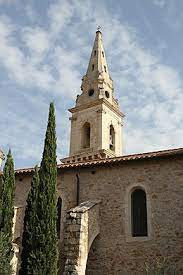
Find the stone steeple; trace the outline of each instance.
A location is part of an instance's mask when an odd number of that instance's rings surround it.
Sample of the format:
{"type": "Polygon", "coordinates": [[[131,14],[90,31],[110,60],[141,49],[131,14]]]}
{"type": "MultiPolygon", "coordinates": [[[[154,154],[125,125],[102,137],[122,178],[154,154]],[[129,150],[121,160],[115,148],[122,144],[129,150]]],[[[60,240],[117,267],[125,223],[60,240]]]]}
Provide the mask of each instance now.
{"type": "Polygon", "coordinates": [[[113,80],[110,76],[102,40],[102,32],[98,28],[96,35],[87,70],[82,79],[81,90],[81,94],[77,95],[75,108],[68,109],[72,115],[70,119],[71,121],[70,150],[69,157],[62,160],[64,162],[71,162],[119,156],[122,152],[122,133],[121,128],[123,115],[119,109],[118,103],[114,96],[113,80]]]}
{"type": "Polygon", "coordinates": [[[82,91],[82,95],[77,98],[77,105],[83,104],[85,102],[91,100],[89,101],[95,100],[101,98],[105,98],[112,104],[117,104],[116,100],[114,100],[113,95],[114,88],[113,87],[113,81],[111,77],[110,76],[108,67],[105,53],[102,38],[102,34],[100,30],[98,29],[96,33],[96,35],[94,43],[89,62],[86,74],[82,79],[81,89],[82,91]],[[87,96],[89,95],[90,97],[87,96]]]}
{"type": "MultiPolygon", "coordinates": [[[[111,82],[111,78],[110,77],[104,49],[102,39],[102,34],[100,30],[97,30],[95,39],[91,55],[87,71],[86,76],[87,74],[88,79],[95,80],[104,79],[109,81],[107,82],[111,82]]],[[[111,85],[112,87],[112,82],[111,85]]]]}

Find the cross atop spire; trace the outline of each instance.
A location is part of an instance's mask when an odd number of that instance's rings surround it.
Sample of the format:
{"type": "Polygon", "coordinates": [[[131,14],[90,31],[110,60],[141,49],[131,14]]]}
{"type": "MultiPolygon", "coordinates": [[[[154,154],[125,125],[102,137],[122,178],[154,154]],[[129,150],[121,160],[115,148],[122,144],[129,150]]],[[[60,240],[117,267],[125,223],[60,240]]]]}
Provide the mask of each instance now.
{"type": "Polygon", "coordinates": [[[97,31],[101,31],[101,26],[98,26],[97,29],[97,31]]]}

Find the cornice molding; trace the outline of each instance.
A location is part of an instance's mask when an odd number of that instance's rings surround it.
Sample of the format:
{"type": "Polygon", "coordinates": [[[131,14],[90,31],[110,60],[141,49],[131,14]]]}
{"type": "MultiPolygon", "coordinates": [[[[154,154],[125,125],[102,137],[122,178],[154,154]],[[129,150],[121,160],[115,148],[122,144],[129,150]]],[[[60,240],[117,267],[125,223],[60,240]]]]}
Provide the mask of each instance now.
{"type": "Polygon", "coordinates": [[[116,108],[109,102],[106,99],[102,98],[100,99],[98,99],[93,101],[86,104],[81,105],[73,108],[68,109],[72,114],[83,110],[91,108],[95,106],[101,105],[102,104],[106,105],[109,109],[116,113],[118,116],[122,117],[126,116],[116,108]]]}

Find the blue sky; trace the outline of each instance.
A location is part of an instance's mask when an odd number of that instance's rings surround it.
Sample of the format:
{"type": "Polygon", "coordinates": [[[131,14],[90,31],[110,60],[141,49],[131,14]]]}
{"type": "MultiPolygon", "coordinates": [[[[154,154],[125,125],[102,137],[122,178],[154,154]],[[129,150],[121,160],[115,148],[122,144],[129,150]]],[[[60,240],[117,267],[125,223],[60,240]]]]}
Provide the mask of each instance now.
{"type": "Polygon", "coordinates": [[[118,1],[76,0],[57,0],[53,1],[43,0],[0,0],[0,147],[6,153],[9,147],[13,150],[16,168],[32,166],[40,162],[47,119],[49,102],[54,100],[56,109],[58,149],[57,156],[61,157],[68,156],[70,123],[67,109],[74,106],[76,96],[80,91],[81,79],[86,71],[97,26],[102,26],[103,40],[110,72],[115,84],[115,96],[119,101],[121,109],[126,116],[124,123],[124,154],[151,151],[172,148],[183,147],[183,76],[183,1],[177,0],[124,0],[118,1]]]}

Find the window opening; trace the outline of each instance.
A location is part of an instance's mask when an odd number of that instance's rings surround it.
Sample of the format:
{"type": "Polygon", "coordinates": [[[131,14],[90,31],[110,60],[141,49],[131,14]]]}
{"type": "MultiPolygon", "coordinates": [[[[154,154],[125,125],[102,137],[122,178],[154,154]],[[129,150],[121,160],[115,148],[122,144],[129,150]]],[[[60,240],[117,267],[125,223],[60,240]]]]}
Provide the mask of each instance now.
{"type": "Polygon", "coordinates": [[[92,71],[94,71],[94,64],[92,64],[92,71]]]}
{"type": "Polygon", "coordinates": [[[104,58],[104,52],[102,50],[102,55],[104,58]]]}
{"type": "Polygon", "coordinates": [[[94,52],[94,56],[96,56],[96,49],[94,52]]]}
{"type": "Polygon", "coordinates": [[[140,189],[137,189],[133,191],[131,195],[131,216],[132,232],[132,236],[134,237],[147,236],[147,211],[146,194],[144,190],[140,189]]]}
{"type": "Polygon", "coordinates": [[[92,96],[94,94],[94,90],[92,89],[90,89],[88,93],[89,96],[92,96]]]}
{"type": "Polygon", "coordinates": [[[106,66],[104,64],[104,69],[106,73],[107,71],[106,66]]]}
{"type": "Polygon", "coordinates": [[[90,136],[91,132],[90,134],[91,130],[90,127],[90,123],[86,122],[83,126],[82,131],[82,148],[89,148],[90,146],[90,136]]]}
{"type": "Polygon", "coordinates": [[[108,99],[110,96],[108,91],[105,91],[105,95],[108,99]]]}

